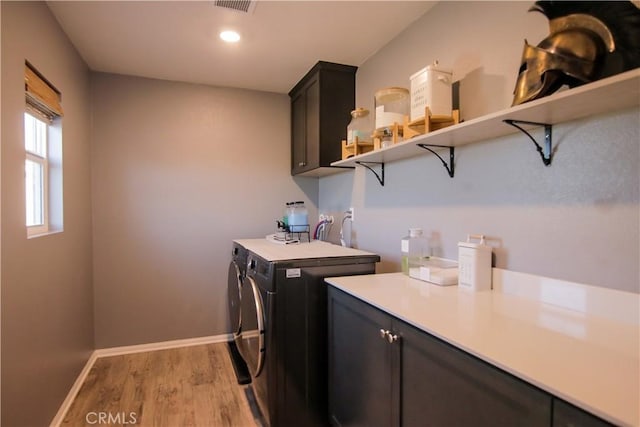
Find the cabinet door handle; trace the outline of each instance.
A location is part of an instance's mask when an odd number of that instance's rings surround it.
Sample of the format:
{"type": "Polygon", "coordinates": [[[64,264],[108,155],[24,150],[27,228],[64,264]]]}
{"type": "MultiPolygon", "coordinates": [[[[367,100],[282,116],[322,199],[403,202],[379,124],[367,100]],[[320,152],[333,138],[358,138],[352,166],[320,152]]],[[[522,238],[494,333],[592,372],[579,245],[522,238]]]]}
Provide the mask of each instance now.
{"type": "Polygon", "coordinates": [[[389,333],[390,332],[383,329],[380,329],[380,337],[383,339],[385,339],[389,333]]]}
{"type": "Polygon", "coordinates": [[[387,332],[387,337],[386,337],[388,342],[391,343],[395,342],[398,340],[398,336],[395,334],[390,333],[392,332],[387,332]]]}
{"type": "Polygon", "coordinates": [[[299,164],[299,168],[300,167],[306,166],[306,162],[300,162],[299,164]]]}

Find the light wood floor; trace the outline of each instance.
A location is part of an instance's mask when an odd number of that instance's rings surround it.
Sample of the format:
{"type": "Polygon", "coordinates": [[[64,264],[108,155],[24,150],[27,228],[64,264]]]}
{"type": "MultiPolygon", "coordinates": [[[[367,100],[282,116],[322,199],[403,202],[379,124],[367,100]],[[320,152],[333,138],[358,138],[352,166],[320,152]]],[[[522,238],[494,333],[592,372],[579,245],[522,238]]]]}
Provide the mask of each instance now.
{"type": "Polygon", "coordinates": [[[246,394],[246,386],[238,385],[232,366],[226,343],[221,343],[100,358],[95,363],[63,421],[63,426],[124,426],[175,427],[189,426],[220,427],[228,426],[253,427],[260,424],[253,416],[246,394]]]}

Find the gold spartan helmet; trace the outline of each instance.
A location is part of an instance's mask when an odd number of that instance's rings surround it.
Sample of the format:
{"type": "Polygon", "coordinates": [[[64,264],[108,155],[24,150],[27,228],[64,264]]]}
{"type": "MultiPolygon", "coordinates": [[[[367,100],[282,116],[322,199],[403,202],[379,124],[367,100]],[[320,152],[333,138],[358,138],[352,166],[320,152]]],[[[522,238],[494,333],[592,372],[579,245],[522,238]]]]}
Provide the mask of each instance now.
{"type": "Polygon", "coordinates": [[[549,95],[559,89],[562,85],[566,84],[572,87],[595,80],[605,54],[615,50],[615,44],[613,36],[605,24],[594,16],[583,14],[572,14],[549,20],[550,35],[534,47],[525,42],[519,73],[515,87],[513,105],[517,105],[549,95]]]}

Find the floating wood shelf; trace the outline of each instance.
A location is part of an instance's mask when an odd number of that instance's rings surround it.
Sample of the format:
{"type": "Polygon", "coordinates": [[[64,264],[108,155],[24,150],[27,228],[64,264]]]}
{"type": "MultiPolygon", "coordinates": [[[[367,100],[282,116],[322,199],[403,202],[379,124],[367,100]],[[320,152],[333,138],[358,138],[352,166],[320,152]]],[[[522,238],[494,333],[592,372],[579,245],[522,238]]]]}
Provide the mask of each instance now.
{"type": "MultiPolygon", "coordinates": [[[[427,154],[424,147],[456,147],[500,137],[518,132],[519,130],[505,122],[530,123],[548,126],[591,116],[640,106],[640,68],[578,87],[562,91],[543,98],[460,123],[412,138],[391,146],[332,163],[332,167],[354,167],[360,164],[380,164],[383,169],[385,163],[427,154]]],[[[531,129],[532,125],[524,125],[524,129],[531,129]]]]}

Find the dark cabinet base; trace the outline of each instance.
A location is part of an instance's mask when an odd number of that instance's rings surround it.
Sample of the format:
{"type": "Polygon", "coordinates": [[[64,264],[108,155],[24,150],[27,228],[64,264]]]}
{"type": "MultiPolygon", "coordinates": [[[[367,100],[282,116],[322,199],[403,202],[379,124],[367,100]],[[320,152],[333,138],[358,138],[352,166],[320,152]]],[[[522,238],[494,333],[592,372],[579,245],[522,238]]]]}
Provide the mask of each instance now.
{"type": "Polygon", "coordinates": [[[394,349],[380,336],[380,330],[386,330],[391,327],[390,318],[383,313],[355,299],[336,297],[334,289],[330,288],[329,309],[329,363],[330,411],[332,424],[344,426],[356,425],[376,427],[391,426],[396,425],[392,411],[393,378],[389,369],[394,349]]]}
{"type": "Polygon", "coordinates": [[[553,403],[553,427],[612,427],[613,425],[566,402],[560,399],[554,398],[553,403]]]}
{"type": "Polygon", "coordinates": [[[401,403],[401,426],[475,426],[479,427],[512,426],[548,426],[550,420],[551,398],[548,394],[456,348],[403,322],[395,321],[394,328],[402,338],[400,377],[402,398],[401,403]]]}
{"type": "Polygon", "coordinates": [[[277,285],[277,292],[269,293],[274,299],[271,315],[271,323],[267,325],[267,351],[265,375],[267,379],[264,386],[268,388],[268,412],[265,416],[273,427],[301,426],[310,427],[327,425],[328,404],[327,373],[327,285],[324,281],[324,277],[370,274],[375,273],[375,264],[380,258],[372,256],[367,259],[336,261],[311,261],[296,263],[300,271],[298,276],[288,277],[289,265],[277,266],[274,274],[277,285]]]}
{"type": "Polygon", "coordinates": [[[611,425],[604,421],[575,407],[528,383],[384,312],[330,285],[328,294],[329,320],[329,408],[331,424],[339,426],[414,426],[418,427],[515,426],[602,427],[611,425]]]}

